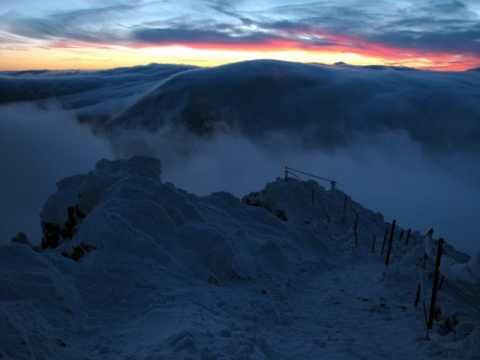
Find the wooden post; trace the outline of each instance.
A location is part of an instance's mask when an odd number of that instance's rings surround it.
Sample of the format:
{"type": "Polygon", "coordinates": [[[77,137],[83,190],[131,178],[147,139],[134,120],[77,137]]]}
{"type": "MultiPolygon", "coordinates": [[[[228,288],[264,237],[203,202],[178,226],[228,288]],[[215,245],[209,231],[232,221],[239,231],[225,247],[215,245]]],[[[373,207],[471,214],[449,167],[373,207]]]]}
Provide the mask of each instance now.
{"type": "Polygon", "coordinates": [[[429,335],[429,330],[430,330],[428,326],[428,321],[426,308],[425,301],[422,302],[423,307],[423,311],[425,320],[427,326],[426,327],[426,340],[430,340],[429,335]]]}
{"type": "Polygon", "coordinates": [[[432,228],[431,227],[427,233],[427,237],[428,235],[431,239],[433,237],[434,229],[432,228]]]}
{"type": "Polygon", "coordinates": [[[419,298],[420,300],[421,288],[421,283],[418,283],[416,295],[414,305],[416,307],[418,306],[419,298]]]}
{"type": "Polygon", "coordinates": [[[333,193],[336,189],[336,181],[331,180],[330,182],[331,186],[331,190],[333,193]]]}
{"type": "MultiPolygon", "coordinates": [[[[415,300],[415,306],[418,306],[419,299],[421,294],[422,294],[423,291],[423,295],[425,293],[424,289],[422,292],[422,279],[420,279],[417,287],[417,292],[415,300]]],[[[426,254],[425,254],[423,258],[422,271],[422,278],[425,275],[428,257],[426,254]]],[[[423,304],[425,303],[424,295],[422,296],[423,304]]],[[[423,285],[425,288],[425,281],[423,281],[423,285]]]]}
{"type": "Polygon", "coordinates": [[[382,247],[381,254],[382,256],[384,252],[384,249],[386,241],[388,231],[388,227],[386,227],[384,235],[382,247]]]}
{"type": "Polygon", "coordinates": [[[376,235],[375,233],[373,236],[372,251],[373,254],[375,250],[376,235]]]}
{"type": "Polygon", "coordinates": [[[393,241],[395,230],[396,224],[396,220],[393,220],[391,230],[389,241],[386,258],[385,263],[386,266],[390,265],[389,264],[390,256],[392,248],[393,241]]]}
{"type": "Polygon", "coordinates": [[[285,166],[285,181],[288,182],[288,168],[289,167],[285,166]]]}
{"type": "Polygon", "coordinates": [[[335,196],[336,185],[336,181],[330,181],[331,187],[331,197],[334,198],[335,196]]]}
{"type": "Polygon", "coordinates": [[[432,290],[432,296],[431,300],[429,318],[428,325],[428,329],[432,329],[433,325],[434,315],[435,311],[436,299],[438,289],[439,275],[439,271],[443,249],[444,239],[440,238],[438,242],[438,246],[437,253],[435,268],[434,276],[434,280],[432,290]]]}
{"type": "Polygon", "coordinates": [[[354,224],[354,229],[355,243],[355,247],[358,248],[358,244],[357,229],[358,221],[359,217],[357,212],[356,214],[356,218],[354,224]]]}
{"type": "Polygon", "coordinates": [[[409,227],[407,234],[406,241],[406,245],[407,247],[409,243],[409,239],[411,234],[411,229],[409,227]]]}
{"type": "Polygon", "coordinates": [[[404,233],[403,229],[400,233],[399,240],[400,243],[402,239],[404,234],[404,233]]]}

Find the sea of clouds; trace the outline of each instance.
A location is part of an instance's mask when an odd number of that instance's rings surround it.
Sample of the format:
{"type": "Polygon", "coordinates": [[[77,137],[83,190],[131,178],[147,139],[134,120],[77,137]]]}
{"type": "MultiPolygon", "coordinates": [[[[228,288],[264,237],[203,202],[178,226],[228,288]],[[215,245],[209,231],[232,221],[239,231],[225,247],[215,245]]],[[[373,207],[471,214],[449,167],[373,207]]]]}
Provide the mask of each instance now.
{"type": "Polygon", "coordinates": [[[36,244],[41,238],[39,216],[43,203],[55,190],[55,183],[64,177],[91,170],[97,160],[146,155],[158,157],[162,162],[162,180],[200,195],[218,191],[229,191],[240,197],[283,175],[285,165],[337,181],[339,188],[366,207],[384,214],[386,221],[396,219],[400,226],[425,232],[433,226],[436,237],[443,237],[458,249],[471,253],[479,252],[480,156],[480,106],[480,72],[441,73],[346,67],[329,67],[262,61],[236,64],[209,69],[151,67],[125,69],[109,74],[117,80],[105,85],[108,72],[99,77],[98,87],[91,85],[96,74],[77,72],[64,77],[70,81],[88,77],[90,86],[58,94],[61,82],[52,83],[49,74],[22,74],[22,85],[17,74],[1,74],[0,90],[5,81],[16,84],[17,100],[11,98],[0,106],[0,243],[6,243],[21,230],[36,244]],[[42,94],[32,92],[31,80],[43,83],[42,94]]]}

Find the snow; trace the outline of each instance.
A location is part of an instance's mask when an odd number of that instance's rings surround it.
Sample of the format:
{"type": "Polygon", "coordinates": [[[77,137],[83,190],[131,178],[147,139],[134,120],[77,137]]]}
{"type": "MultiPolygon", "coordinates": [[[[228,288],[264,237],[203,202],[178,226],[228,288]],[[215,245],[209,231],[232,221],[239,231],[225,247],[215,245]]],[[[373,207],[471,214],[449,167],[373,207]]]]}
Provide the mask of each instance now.
{"type": "MultiPolygon", "coordinates": [[[[434,324],[427,341],[423,306],[414,306],[416,290],[420,280],[425,249],[435,250],[437,240],[413,230],[407,246],[405,236],[400,240],[401,227],[396,227],[391,262],[387,267],[381,250],[384,233],[389,226],[381,214],[366,209],[340,190],[327,190],[316,182],[278,179],[240,199],[227,192],[219,192],[206,196],[195,195],[162,181],[160,161],[152,158],[136,157],[129,160],[100,160],[93,171],[59,180],[56,191],[44,205],[40,219],[61,229],[73,225],[72,237],[61,235],[58,248],[13,244],[0,246],[0,359],[313,359],[317,358],[340,359],[480,359],[479,256],[471,258],[446,245],[441,271],[445,278],[437,300],[444,316],[434,324]],[[438,332],[449,314],[454,314],[460,319],[455,331],[442,335],[438,332]],[[68,207],[77,207],[76,218],[68,215],[68,207]],[[80,248],[85,250],[74,260],[71,255],[80,248]],[[354,222],[358,218],[356,247],[354,222]],[[374,235],[377,244],[372,254],[374,235]]],[[[428,306],[435,257],[429,253],[425,271],[426,276],[423,302],[428,306]]]]}

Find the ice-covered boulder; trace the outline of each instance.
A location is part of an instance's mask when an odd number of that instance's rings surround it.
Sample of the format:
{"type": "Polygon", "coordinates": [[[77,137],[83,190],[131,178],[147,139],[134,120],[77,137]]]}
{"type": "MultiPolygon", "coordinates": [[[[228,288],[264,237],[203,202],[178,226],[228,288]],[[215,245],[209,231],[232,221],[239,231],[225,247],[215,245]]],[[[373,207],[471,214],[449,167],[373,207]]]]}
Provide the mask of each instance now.
{"type": "Polygon", "coordinates": [[[42,232],[43,232],[42,244],[44,248],[55,248],[66,239],[71,239],[76,232],[77,225],[107,196],[113,197],[111,191],[118,192],[120,196],[122,191],[127,191],[125,186],[129,179],[136,179],[136,186],[127,190],[133,193],[142,193],[142,188],[147,190],[149,186],[160,181],[161,165],[159,160],[146,157],[135,157],[129,160],[122,160],[116,161],[102,160],[97,163],[95,170],[86,174],[65,178],[57,183],[57,192],[49,198],[43,208],[41,215],[42,232]]]}
{"type": "Polygon", "coordinates": [[[42,211],[42,224],[44,232],[43,247],[51,248],[76,261],[92,250],[103,249],[102,260],[95,263],[97,267],[109,263],[105,258],[124,257],[128,255],[152,259],[156,262],[172,264],[178,274],[184,273],[214,283],[233,280],[250,279],[257,274],[264,276],[298,266],[313,271],[318,271],[317,258],[323,254],[334,252],[341,243],[332,242],[330,233],[333,220],[353,222],[351,207],[359,204],[350,203],[346,214],[341,211],[343,199],[339,190],[337,197],[317,184],[279,179],[267,185],[265,189],[246,196],[242,202],[229,193],[221,192],[202,197],[177,189],[174,185],[160,182],[160,161],[145,157],[136,157],[129,160],[101,160],[92,172],[63,179],[57,185],[57,192],[48,199],[42,211]],[[301,254],[302,261],[295,265],[296,260],[286,254],[291,251],[301,254]],[[311,199],[312,186],[316,191],[314,205],[311,199]],[[250,255],[259,252],[259,259],[250,255]],[[252,208],[253,202],[258,201],[258,206],[252,208]],[[326,211],[331,218],[326,219],[326,211]]]}

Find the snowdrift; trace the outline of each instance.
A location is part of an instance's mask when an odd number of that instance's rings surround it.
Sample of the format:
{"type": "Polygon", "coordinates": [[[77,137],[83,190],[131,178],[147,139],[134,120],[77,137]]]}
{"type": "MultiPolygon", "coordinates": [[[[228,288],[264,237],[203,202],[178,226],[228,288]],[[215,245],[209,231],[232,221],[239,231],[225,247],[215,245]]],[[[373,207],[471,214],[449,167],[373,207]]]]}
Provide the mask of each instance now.
{"type": "MultiPolygon", "coordinates": [[[[315,182],[279,179],[241,199],[224,192],[199,197],[162,182],[160,161],[152,158],[136,157],[128,160],[98,162],[94,171],[60,180],[55,193],[46,202],[41,215],[44,232],[43,244],[32,247],[17,243],[0,247],[0,358],[5,359],[74,359],[85,358],[186,359],[345,359],[368,358],[477,359],[480,352],[480,315],[478,311],[480,285],[478,280],[479,256],[471,260],[447,246],[442,271],[445,277],[437,302],[444,315],[439,314],[427,342],[423,309],[412,306],[420,274],[432,273],[433,256],[421,267],[427,245],[436,241],[417,232],[401,228],[394,229],[392,262],[386,267],[381,242],[389,226],[381,215],[364,208],[338,189],[327,190],[315,182]],[[460,319],[455,330],[442,335],[438,332],[447,316],[453,313],[460,319]]],[[[429,294],[431,279],[426,279],[424,293],[429,294]]],[[[424,294],[421,303],[430,301],[424,294]]]]}

